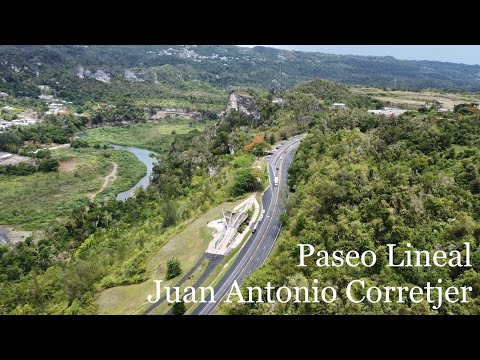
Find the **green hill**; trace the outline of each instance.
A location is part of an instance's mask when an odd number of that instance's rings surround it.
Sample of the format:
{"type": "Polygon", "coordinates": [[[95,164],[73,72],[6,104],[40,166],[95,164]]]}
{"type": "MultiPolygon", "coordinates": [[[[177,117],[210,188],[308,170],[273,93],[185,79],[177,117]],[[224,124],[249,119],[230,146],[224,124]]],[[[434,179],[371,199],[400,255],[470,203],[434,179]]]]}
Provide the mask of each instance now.
{"type": "Polygon", "coordinates": [[[392,57],[337,55],[281,50],[264,47],[247,48],[234,46],[180,46],[176,45],[146,46],[86,46],[67,45],[63,46],[0,46],[0,90],[16,95],[36,96],[40,93],[36,85],[43,84],[49,85],[62,97],[77,102],[82,99],[97,100],[110,97],[116,94],[128,93],[133,97],[164,97],[187,92],[187,97],[209,97],[203,93],[212,92],[214,88],[256,87],[284,89],[316,77],[348,84],[372,86],[414,90],[429,88],[476,91],[480,89],[480,66],[428,61],[416,61],[398,60],[392,57]],[[192,92],[193,87],[201,94],[192,92]]]}

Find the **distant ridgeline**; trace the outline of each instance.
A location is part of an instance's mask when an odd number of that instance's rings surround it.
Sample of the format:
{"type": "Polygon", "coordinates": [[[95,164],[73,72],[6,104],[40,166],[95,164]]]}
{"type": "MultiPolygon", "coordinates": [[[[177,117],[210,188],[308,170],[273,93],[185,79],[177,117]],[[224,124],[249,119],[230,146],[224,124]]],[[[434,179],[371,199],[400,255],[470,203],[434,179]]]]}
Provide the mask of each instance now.
{"type": "Polygon", "coordinates": [[[190,102],[201,101],[219,101],[214,96],[208,97],[208,93],[215,93],[214,89],[229,89],[248,86],[282,90],[317,77],[348,84],[413,90],[428,88],[480,91],[480,66],[427,61],[414,61],[398,60],[392,57],[372,57],[299,52],[262,47],[246,48],[233,46],[80,46],[0,46],[0,90],[15,96],[37,96],[41,93],[37,85],[45,84],[51,87],[59,97],[80,104],[83,100],[100,101],[121,95],[135,97],[178,97],[190,102]]]}

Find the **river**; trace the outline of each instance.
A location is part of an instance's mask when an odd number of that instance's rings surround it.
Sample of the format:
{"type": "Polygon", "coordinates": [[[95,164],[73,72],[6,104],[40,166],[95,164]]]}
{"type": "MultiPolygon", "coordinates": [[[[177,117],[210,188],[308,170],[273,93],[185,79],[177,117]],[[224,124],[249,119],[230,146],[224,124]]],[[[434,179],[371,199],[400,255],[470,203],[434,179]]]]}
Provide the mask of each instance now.
{"type": "MultiPolygon", "coordinates": [[[[129,198],[134,196],[134,192],[137,188],[141,188],[146,189],[150,185],[151,181],[151,176],[153,173],[153,168],[157,161],[155,157],[150,157],[150,154],[154,154],[153,152],[148,150],[134,147],[130,147],[118,145],[109,145],[118,150],[123,150],[128,151],[134,154],[140,161],[146,165],[147,169],[147,174],[134,185],[134,186],[127,190],[116,195],[116,200],[123,201],[129,198]]],[[[89,135],[85,132],[81,132],[78,134],[79,138],[84,138],[89,135]]]]}
{"type": "Polygon", "coordinates": [[[151,157],[152,152],[148,150],[133,147],[129,147],[118,145],[111,145],[114,149],[128,151],[132,153],[142,162],[146,165],[147,169],[147,174],[141,179],[132,187],[126,191],[120,193],[116,195],[116,200],[123,201],[129,198],[134,196],[134,192],[137,188],[141,188],[146,189],[150,185],[151,181],[151,176],[153,173],[153,168],[157,161],[155,157],[151,157]]]}

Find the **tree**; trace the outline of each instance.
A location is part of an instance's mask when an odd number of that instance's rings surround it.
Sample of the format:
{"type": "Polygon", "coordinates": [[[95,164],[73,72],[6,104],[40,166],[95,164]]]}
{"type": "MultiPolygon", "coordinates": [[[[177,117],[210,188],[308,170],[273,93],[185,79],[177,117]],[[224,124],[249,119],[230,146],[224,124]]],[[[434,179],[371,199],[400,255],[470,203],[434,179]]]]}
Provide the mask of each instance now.
{"type": "Polygon", "coordinates": [[[162,209],[163,225],[162,223],[163,228],[167,228],[176,225],[177,218],[176,207],[174,202],[168,196],[164,198],[164,204],[162,208],[162,209]]]}
{"type": "Polygon", "coordinates": [[[275,135],[273,133],[269,136],[268,140],[269,144],[273,145],[276,141],[275,135]]]}
{"type": "Polygon", "coordinates": [[[17,147],[21,145],[22,143],[21,139],[17,136],[17,134],[11,131],[8,131],[4,133],[0,133],[0,150],[9,151],[10,151],[17,147]]]}
{"type": "Polygon", "coordinates": [[[241,168],[236,171],[235,178],[235,182],[231,190],[231,194],[234,196],[238,196],[242,195],[246,192],[257,190],[258,184],[256,177],[252,174],[251,169],[247,168],[241,168]]]}
{"type": "Polygon", "coordinates": [[[167,280],[174,278],[182,273],[180,265],[180,261],[176,258],[172,258],[168,260],[167,265],[167,280]]]}
{"type": "Polygon", "coordinates": [[[186,308],[184,302],[182,301],[178,302],[176,302],[172,307],[172,311],[173,315],[182,315],[186,312],[186,308]]]}

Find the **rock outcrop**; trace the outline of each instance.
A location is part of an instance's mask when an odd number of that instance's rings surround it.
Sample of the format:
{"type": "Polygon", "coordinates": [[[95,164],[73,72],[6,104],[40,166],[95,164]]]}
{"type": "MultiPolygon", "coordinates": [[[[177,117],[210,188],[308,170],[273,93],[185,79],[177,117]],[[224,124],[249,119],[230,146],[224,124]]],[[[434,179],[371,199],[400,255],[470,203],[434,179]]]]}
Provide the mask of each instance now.
{"type": "Polygon", "coordinates": [[[261,116],[257,109],[254,98],[249,95],[243,93],[241,94],[234,92],[230,95],[225,111],[220,114],[222,116],[229,114],[233,109],[240,113],[247,116],[251,117],[258,120],[261,116]]]}
{"type": "Polygon", "coordinates": [[[109,74],[99,69],[95,72],[94,77],[97,81],[100,81],[106,83],[110,83],[110,80],[111,78],[109,74]]]}
{"type": "Polygon", "coordinates": [[[147,75],[145,70],[140,70],[126,69],[124,74],[124,78],[126,81],[133,82],[142,82],[146,80],[146,75],[147,75]]]}
{"type": "Polygon", "coordinates": [[[110,74],[102,70],[98,69],[94,72],[82,66],[78,66],[75,70],[74,75],[81,79],[87,78],[91,78],[105,83],[110,83],[111,78],[110,74]]]}

